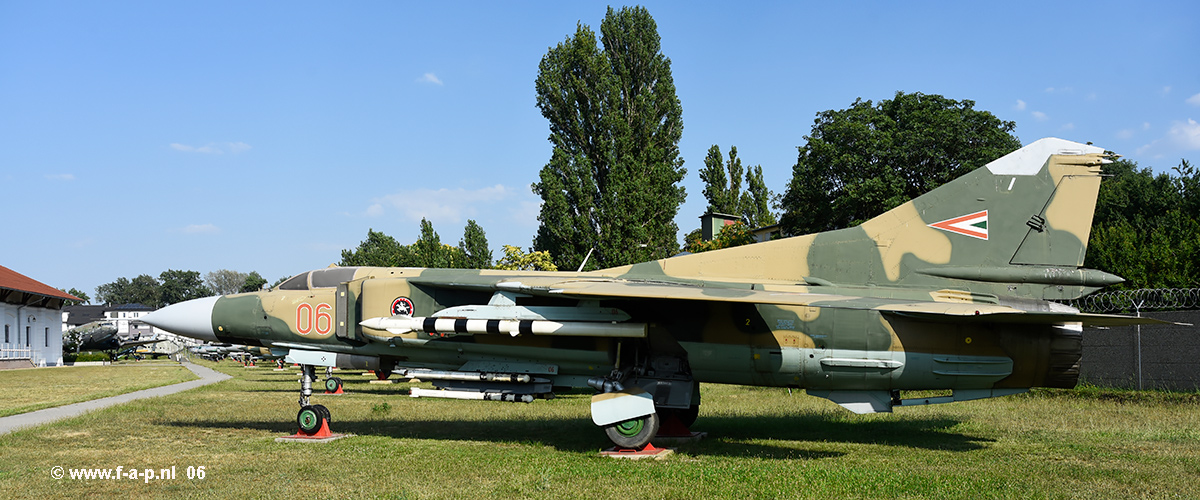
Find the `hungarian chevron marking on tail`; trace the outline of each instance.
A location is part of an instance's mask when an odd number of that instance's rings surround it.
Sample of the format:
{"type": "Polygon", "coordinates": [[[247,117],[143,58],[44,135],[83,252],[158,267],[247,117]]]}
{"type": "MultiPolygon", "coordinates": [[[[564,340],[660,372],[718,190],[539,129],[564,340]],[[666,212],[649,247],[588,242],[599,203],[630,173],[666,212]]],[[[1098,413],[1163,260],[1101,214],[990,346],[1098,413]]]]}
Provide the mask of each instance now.
{"type": "Polygon", "coordinates": [[[975,213],[949,219],[929,224],[927,226],[983,240],[988,240],[988,211],[985,210],[975,213]]]}

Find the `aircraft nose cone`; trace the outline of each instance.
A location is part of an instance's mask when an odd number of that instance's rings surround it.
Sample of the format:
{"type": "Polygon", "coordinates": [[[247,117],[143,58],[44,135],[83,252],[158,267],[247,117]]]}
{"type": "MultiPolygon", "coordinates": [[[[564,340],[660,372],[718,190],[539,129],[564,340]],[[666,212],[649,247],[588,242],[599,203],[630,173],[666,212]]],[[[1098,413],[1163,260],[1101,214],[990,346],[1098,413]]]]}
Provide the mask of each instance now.
{"type": "Polygon", "coordinates": [[[142,321],[153,326],[172,333],[197,339],[216,342],[217,340],[212,327],[212,313],[219,296],[213,296],[204,298],[190,300],[170,305],[142,317],[142,321]]]}

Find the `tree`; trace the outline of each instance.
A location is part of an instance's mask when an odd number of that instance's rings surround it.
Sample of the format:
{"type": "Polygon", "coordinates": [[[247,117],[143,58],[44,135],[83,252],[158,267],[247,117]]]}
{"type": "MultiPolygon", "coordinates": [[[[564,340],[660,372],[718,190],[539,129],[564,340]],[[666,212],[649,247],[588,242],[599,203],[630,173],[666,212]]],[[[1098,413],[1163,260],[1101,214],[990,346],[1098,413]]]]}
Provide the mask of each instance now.
{"type": "Polygon", "coordinates": [[[255,271],[248,274],[239,291],[243,293],[260,291],[265,284],[267,284],[267,280],[255,271]]]}
{"type": "Polygon", "coordinates": [[[485,232],[481,226],[474,220],[469,219],[464,229],[464,234],[462,239],[459,244],[459,249],[465,256],[464,267],[472,269],[488,269],[492,268],[492,252],[488,245],[485,232]]]}
{"type": "Polygon", "coordinates": [[[160,295],[161,305],[167,305],[212,295],[212,291],[205,287],[199,272],[193,271],[169,270],[161,273],[159,277],[161,282],[160,289],[160,295]]]}
{"type": "Polygon", "coordinates": [[[435,268],[463,268],[467,266],[467,255],[463,249],[441,243],[440,237],[433,228],[432,223],[423,218],[421,222],[421,236],[411,247],[415,255],[418,267],[435,268]]]}
{"type": "Polygon", "coordinates": [[[741,222],[736,222],[722,227],[716,237],[711,241],[703,241],[699,230],[689,234],[686,243],[685,250],[692,253],[696,253],[750,244],[757,241],[749,226],[741,222]]]}
{"type": "Polygon", "coordinates": [[[221,295],[225,295],[239,293],[248,275],[240,272],[226,269],[221,269],[209,272],[205,276],[205,281],[208,287],[214,294],[221,295]]]}
{"type": "Polygon", "coordinates": [[[610,7],[601,25],[602,50],[590,28],[580,22],[574,35],[549,50],[540,63],[536,82],[537,106],[550,125],[553,150],[549,163],[544,166],[532,190],[543,199],[534,249],[551,252],[558,267],[575,269],[594,248],[588,268],[608,267],[670,256],[678,249],[674,217],[686,194],[679,184],[686,172],[677,147],[682,133],[682,112],[670,71],[670,60],[662,53],[656,24],[644,7],[625,7],[616,12],[610,7]]]}
{"type": "Polygon", "coordinates": [[[143,274],[131,280],[121,277],[115,281],[98,286],[96,290],[96,300],[101,303],[118,305],[123,304],[141,304],[152,307],[161,306],[159,284],[157,280],[151,276],[143,274]]]}
{"type": "Polygon", "coordinates": [[[505,256],[496,264],[496,269],[507,270],[527,271],[531,270],[542,271],[558,271],[548,251],[532,251],[528,253],[523,252],[520,247],[508,245],[503,245],[505,256]]]}
{"type": "Polygon", "coordinates": [[[381,232],[376,232],[369,228],[367,237],[354,251],[342,250],[339,266],[401,267],[417,266],[417,259],[412,249],[399,243],[393,238],[381,232]]]}
{"type": "Polygon", "coordinates": [[[79,298],[83,300],[78,301],[72,300],[64,300],[64,305],[79,305],[89,303],[90,299],[89,295],[81,291],[74,288],[65,291],[60,289],[60,291],[79,298]]]}
{"type": "Polygon", "coordinates": [[[1111,177],[1101,184],[1085,265],[1124,277],[1127,281],[1112,288],[1119,289],[1190,287],[1200,286],[1200,174],[1186,160],[1174,169],[1176,176],[1165,173],[1155,176],[1149,168],[1139,169],[1136,162],[1119,160],[1104,167],[1104,172],[1111,177]]]}
{"type": "Polygon", "coordinates": [[[751,228],[767,226],[777,223],[776,216],[769,210],[770,192],[762,178],[762,166],[758,165],[744,170],[735,145],[730,147],[728,160],[722,168],[722,156],[719,146],[713,145],[709,150],[705,160],[705,167],[700,173],[700,178],[705,184],[704,195],[709,202],[708,211],[741,216],[744,223],[751,228]],[[742,192],[743,171],[747,189],[742,192]]]}
{"type": "Polygon", "coordinates": [[[1016,122],[1001,120],[989,112],[973,109],[975,102],[968,100],[957,101],[937,95],[897,92],[894,98],[874,104],[858,98],[849,109],[820,111],[804,146],[800,146],[792,178],[779,206],[784,212],[781,221],[785,233],[792,235],[838,229],[858,224],[937,187],[1020,147],[1020,141],[1012,134],[1016,122]]]}

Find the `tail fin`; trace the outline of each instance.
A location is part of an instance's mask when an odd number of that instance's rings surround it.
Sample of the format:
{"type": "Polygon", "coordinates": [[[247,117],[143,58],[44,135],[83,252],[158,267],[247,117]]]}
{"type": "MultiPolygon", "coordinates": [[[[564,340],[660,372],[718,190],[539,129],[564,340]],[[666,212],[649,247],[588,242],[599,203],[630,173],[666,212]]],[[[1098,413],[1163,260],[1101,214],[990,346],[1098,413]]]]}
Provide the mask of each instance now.
{"type": "Polygon", "coordinates": [[[887,281],[899,284],[931,284],[947,279],[974,290],[1011,293],[1024,286],[1026,294],[1047,298],[1076,295],[1103,286],[1120,282],[1120,278],[1099,271],[1082,269],[1101,178],[1101,165],[1108,162],[1102,148],[1048,137],[1024,147],[859,226],[879,249],[887,281]]]}
{"type": "Polygon", "coordinates": [[[646,263],[669,275],[741,279],[800,280],[817,283],[935,286],[967,289],[974,292],[1049,298],[1072,298],[1122,280],[1097,270],[1081,269],[1089,236],[1100,179],[1100,166],[1108,161],[1102,148],[1048,137],[1032,143],[856,227],[646,263]]]}

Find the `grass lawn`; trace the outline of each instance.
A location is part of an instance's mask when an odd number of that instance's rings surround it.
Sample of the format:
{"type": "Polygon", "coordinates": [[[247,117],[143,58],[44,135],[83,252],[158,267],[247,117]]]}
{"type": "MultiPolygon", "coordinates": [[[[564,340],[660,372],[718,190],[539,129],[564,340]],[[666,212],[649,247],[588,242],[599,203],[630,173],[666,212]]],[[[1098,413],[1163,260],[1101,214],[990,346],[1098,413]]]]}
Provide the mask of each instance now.
{"type": "Polygon", "coordinates": [[[0,371],[0,387],[6,388],[4,396],[0,398],[0,417],[127,393],[197,379],[195,375],[179,364],[167,361],[140,361],[104,366],[55,367],[8,370],[0,371]]]}
{"type": "Polygon", "coordinates": [[[891,415],[854,416],[826,401],[781,389],[704,385],[701,415],[694,429],[709,432],[708,439],[681,447],[667,460],[631,462],[600,457],[596,452],[608,443],[589,418],[589,393],[583,391],[529,404],[408,398],[408,384],[372,385],[359,373],[342,371],[348,395],[313,397],[332,410],[334,431],[358,435],[328,444],[274,443],[273,438],[296,431],[297,370],[245,369],[228,361],[215,366],[236,378],[179,394],[139,401],[0,437],[0,498],[103,496],[111,497],[434,498],[1059,498],[1200,498],[1200,395],[1096,390],[1038,391],[1028,395],[938,406],[901,408],[891,415]],[[51,478],[54,466],[69,468],[176,469],[176,479],[71,480],[51,478]],[[205,467],[205,478],[187,479],[187,467],[205,467]]]}

